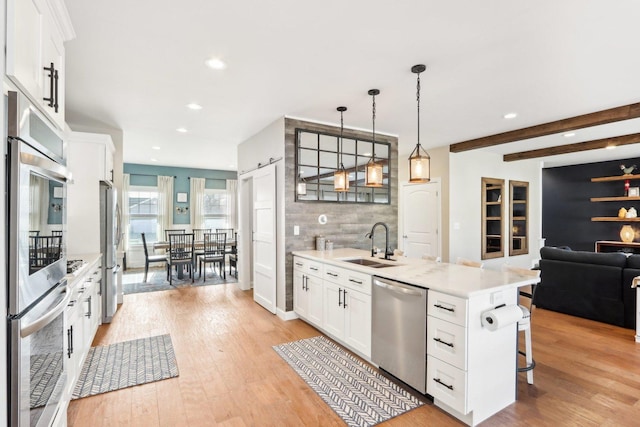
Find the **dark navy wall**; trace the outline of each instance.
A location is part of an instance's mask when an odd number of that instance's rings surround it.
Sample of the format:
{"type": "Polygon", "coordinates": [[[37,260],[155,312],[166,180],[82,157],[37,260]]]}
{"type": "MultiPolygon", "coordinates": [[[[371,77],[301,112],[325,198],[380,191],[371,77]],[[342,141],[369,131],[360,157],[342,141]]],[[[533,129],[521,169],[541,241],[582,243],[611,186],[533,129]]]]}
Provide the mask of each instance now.
{"type": "Polygon", "coordinates": [[[130,185],[151,186],[157,186],[157,176],[174,176],[174,204],[173,211],[174,217],[173,224],[190,224],[190,213],[180,214],[175,211],[175,207],[188,207],[190,202],[190,188],[189,177],[200,178],[206,178],[205,187],[209,189],[226,189],[226,179],[237,179],[237,172],[233,171],[213,170],[164,166],[158,166],[126,163],[123,165],[124,173],[130,174],[130,185]],[[187,193],[187,203],[177,203],[177,193],[187,193]]]}
{"type": "MultiPolygon", "coordinates": [[[[598,216],[615,217],[622,206],[628,209],[633,206],[640,211],[640,202],[590,202],[591,197],[624,196],[624,181],[604,182],[591,182],[591,178],[597,177],[622,175],[620,164],[631,165],[636,164],[640,169],[640,158],[618,160],[571,166],[542,169],[542,234],[548,246],[568,246],[575,250],[594,251],[595,241],[600,240],[620,241],[619,232],[624,222],[592,222],[590,218],[598,216]]],[[[631,181],[631,188],[640,186],[640,181],[631,181]]],[[[632,224],[637,230],[640,226],[632,224]]],[[[633,173],[640,173],[638,169],[633,173]]]]}

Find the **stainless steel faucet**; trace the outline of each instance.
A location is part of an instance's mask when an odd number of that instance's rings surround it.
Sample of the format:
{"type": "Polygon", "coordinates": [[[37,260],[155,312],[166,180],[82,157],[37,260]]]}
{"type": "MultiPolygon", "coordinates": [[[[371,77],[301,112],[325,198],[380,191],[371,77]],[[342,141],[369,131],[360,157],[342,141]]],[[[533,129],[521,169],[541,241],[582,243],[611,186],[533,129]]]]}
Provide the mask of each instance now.
{"type": "Polygon", "coordinates": [[[384,255],[384,259],[389,260],[393,252],[390,251],[389,246],[389,229],[386,223],[382,222],[376,222],[373,226],[370,232],[365,235],[371,239],[372,243],[371,256],[373,257],[375,256],[374,243],[374,235],[376,227],[380,225],[385,228],[385,240],[384,255]]]}

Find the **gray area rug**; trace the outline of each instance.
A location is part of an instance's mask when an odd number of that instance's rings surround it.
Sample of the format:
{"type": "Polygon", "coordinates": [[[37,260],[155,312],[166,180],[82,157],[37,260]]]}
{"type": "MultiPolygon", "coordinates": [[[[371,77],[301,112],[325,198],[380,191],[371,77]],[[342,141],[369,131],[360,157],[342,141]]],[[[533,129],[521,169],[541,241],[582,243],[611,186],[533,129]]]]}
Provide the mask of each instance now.
{"type": "Polygon", "coordinates": [[[170,335],[166,334],[157,336],[127,341],[105,346],[91,347],[88,354],[73,393],[72,399],[76,399],[147,383],[178,376],[178,370],[170,335]]]}
{"type": "Polygon", "coordinates": [[[197,273],[194,275],[194,284],[186,273],[183,279],[178,279],[175,272],[173,274],[173,286],[170,285],[166,277],[166,269],[162,268],[151,268],[148,273],[147,282],[143,282],[144,274],[144,269],[137,269],[128,269],[123,275],[123,294],[129,294],[160,291],[193,286],[199,286],[216,285],[228,283],[237,283],[237,278],[231,275],[227,272],[225,280],[211,269],[207,269],[206,282],[205,277],[199,278],[197,273]]]}
{"type": "Polygon", "coordinates": [[[318,336],[272,347],[343,420],[347,425],[360,427],[373,426],[424,404],[405,390],[395,384],[355,357],[324,337],[318,336]]]}
{"type": "Polygon", "coordinates": [[[61,352],[31,355],[30,372],[30,409],[37,408],[45,405],[53,392],[64,365],[63,353],[61,352]]]}

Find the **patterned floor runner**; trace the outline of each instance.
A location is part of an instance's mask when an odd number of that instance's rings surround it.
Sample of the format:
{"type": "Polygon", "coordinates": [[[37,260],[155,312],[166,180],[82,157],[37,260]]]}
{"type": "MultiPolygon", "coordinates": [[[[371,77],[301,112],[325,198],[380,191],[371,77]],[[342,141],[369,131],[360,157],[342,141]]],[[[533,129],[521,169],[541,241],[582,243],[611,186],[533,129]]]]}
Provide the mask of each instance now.
{"type": "Polygon", "coordinates": [[[422,405],[423,403],[358,359],[322,336],[318,336],[272,347],[344,421],[349,426],[367,427],[375,425],[422,405]]]}
{"type": "Polygon", "coordinates": [[[72,399],[82,398],[123,388],[179,376],[170,334],[122,342],[106,346],[91,347],[84,364],[75,388],[72,399]]]}

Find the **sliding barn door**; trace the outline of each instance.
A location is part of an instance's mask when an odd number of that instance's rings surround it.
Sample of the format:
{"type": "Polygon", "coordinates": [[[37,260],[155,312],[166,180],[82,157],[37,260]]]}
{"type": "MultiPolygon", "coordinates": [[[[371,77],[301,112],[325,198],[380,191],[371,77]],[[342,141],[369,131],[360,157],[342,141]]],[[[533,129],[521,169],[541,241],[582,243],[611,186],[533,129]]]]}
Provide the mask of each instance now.
{"type": "Polygon", "coordinates": [[[274,164],[258,169],[253,174],[253,260],[254,300],[272,313],[276,313],[276,169],[274,164]]]}

